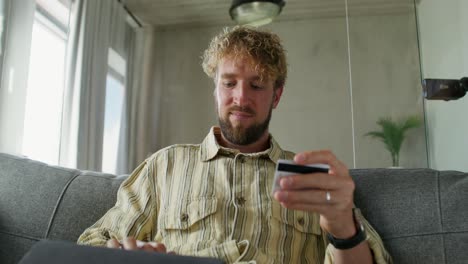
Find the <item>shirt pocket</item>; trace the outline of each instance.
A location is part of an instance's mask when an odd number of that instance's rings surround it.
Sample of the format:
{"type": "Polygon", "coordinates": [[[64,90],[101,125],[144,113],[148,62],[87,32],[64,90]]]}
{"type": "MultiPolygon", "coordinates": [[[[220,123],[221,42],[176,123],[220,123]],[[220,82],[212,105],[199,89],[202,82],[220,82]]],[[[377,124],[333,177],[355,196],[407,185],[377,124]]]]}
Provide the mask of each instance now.
{"type": "MultiPolygon", "coordinates": [[[[158,228],[163,234],[163,236],[173,231],[181,233],[190,233],[203,232],[206,230],[201,229],[200,224],[204,221],[215,220],[208,216],[215,214],[217,210],[217,199],[213,197],[202,197],[194,199],[183,201],[179,203],[179,206],[175,207],[169,207],[164,208],[160,215],[160,218],[158,224],[158,228]]],[[[214,227],[214,222],[210,224],[214,227]]],[[[204,225],[205,227],[211,225],[204,225]]]]}
{"type": "Polygon", "coordinates": [[[315,213],[296,210],[288,209],[283,207],[277,202],[272,202],[271,207],[271,215],[273,223],[279,225],[280,230],[291,229],[304,235],[309,234],[317,235],[321,235],[320,220],[319,214],[315,213]]]}

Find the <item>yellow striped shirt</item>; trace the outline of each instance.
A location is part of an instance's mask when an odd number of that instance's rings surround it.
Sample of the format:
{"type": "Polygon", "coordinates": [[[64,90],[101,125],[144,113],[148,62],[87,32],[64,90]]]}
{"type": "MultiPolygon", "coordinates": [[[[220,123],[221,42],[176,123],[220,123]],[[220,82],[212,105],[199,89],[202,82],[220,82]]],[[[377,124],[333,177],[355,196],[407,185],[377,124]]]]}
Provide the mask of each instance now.
{"type": "MultiPolygon", "coordinates": [[[[217,142],[220,132],[219,128],[214,127],[202,143],[195,145],[175,145],[158,151],[140,165],[122,184],[118,192],[116,205],[111,209],[97,222],[83,233],[78,240],[79,244],[104,245],[109,238],[123,239],[128,236],[145,241],[155,241],[165,244],[168,250],[184,255],[206,256],[219,258],[228,263],[240,262],[255,263],[333,263],[332,246],[327,246],[326,236],[319,226],[319,214],[283,208],[271,195],[275,165],[278,159],[293,159],[294,153],[282,150],[274,139],[270,138],[270,148],[262,152],[246,154],[233,149],[222,148],[217,142]]],[[[391,258],[385,250],[378,235],[365,220],[367,238],[376,263],[391,263],[391,258]]]]}

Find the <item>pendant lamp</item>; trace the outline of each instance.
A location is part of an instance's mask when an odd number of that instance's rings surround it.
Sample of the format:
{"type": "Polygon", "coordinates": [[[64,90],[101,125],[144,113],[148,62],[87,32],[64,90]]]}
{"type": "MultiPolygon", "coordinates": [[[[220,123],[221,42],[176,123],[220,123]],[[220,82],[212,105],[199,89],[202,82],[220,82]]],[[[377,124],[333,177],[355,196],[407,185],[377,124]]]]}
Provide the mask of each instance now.
{"type": "Polygon", "coordinates": [[[242,25],[259,26],[267,24],[272,22],[275,17],[280,13],[282,9],[286,2],[282,0],[255,0],[257,1],[249,0],[234,0],[229,11],[231,18],[239,24],[242,25]]]}

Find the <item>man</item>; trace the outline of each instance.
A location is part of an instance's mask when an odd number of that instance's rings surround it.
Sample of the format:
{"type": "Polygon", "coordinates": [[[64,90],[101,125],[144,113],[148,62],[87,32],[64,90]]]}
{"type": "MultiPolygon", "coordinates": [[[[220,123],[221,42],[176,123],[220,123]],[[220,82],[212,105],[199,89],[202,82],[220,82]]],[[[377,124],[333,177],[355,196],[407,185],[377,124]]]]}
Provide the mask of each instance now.
{"type": "Polygon", "coordinates": [[[287,73],[285,53],[278,37],[270,33],[243,27],[238,27],[226,30],[214,38],[204,55],[203,67],[205,72],[216,81],[214,94],[220,127],[214,127],[200,145],[176,145],[158,151],[137,168],[123,184],[119,190],[116,205],[94,225],[86,230],[79,239],[79,243],[112,247],[130,250],[137,249],[162,252],[173,251],[177,254],[219,257],[227,262],[276,263],[384,263],[392,262],[378,235],[353,207],[354,184],[345,165],[329,151],[310,151],[297,154],[282,150],[268,131],[272,110],[276,108],[283,92],[287,73]],[[281,190],[271,194],[275,165],[278,159],[290,159],[299,164],[324,163],[330,166],[330,172],[287,177],[280,181],[281,190]]]}

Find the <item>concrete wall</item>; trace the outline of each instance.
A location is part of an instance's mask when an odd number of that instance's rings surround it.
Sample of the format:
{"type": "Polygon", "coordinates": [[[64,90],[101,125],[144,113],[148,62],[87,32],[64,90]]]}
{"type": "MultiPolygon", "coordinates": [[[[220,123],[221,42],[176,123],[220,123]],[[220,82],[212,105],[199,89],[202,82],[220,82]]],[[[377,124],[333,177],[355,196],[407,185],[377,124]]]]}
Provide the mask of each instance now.
{"type": "MultiPolygon", "coordinates": [[[[468,19],[467,15],[468,5],[467,0],[423,0],[418,6],[418,13],[421,42],[422,65],[424,78],[460,79],[462,77],[468,77],[468,26],[468,19]]],[[[435,169],[446,170],[452,169],[463,171],[468,171],[468,119],[466,115],[468,111],[468,96],[454,101],[427,101],[426,110],[430,167],[435,169]]]]}
{"type": "MultiPolygon", "coordinates": [[[[415,19],[413,12],[404,14],[373,16],[356,16],[350,18],[351,79],[348,63],[348,44],[345,18],[327,18],[273,23],[268,27],[282,38],[289,57],[289,76],[280,106],[273,113],[271,132],[284,148],[294,151],[317,149],[331,149],[352,168],[355,159],[357,167],[391,167],[391,159],[381,143],[372,139],[362,137],[367,131],[378,129],[374,122],[380,117],[389,115],[395,117],[412,114],[423,116],[415,19]],[[353,100],[351,105],[350,84],[353,88],[353,100]],[[353,147],[353,130],[356,145],[354,154],[353,147]],[[351,122],[354,111],[354,130],[351,122]]],[[[212,94],[214,87],[212,80],[205,76],[200,65],[200,57],[213,35],[221,30],[222,26],[211,27],[158,29],[155,34],[157,58],[154,74],[161,77],[155,85],[155,89],[162,89],[161,117],[159,141],[161,147],[177,143],[198,143],[203,139],[211,126],[217,124],[212,94]]],[[[427,167],[424,128],[410,131],[401,154],[401,167],[427,167]]]]}

